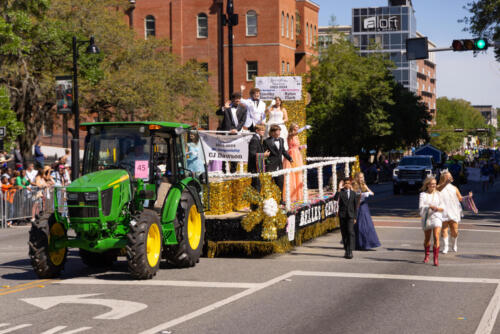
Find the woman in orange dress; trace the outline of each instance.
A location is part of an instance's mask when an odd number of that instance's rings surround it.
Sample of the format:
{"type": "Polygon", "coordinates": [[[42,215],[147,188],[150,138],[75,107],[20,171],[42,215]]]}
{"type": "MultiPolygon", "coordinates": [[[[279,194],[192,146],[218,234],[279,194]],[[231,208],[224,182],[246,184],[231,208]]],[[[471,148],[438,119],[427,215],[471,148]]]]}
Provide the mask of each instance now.
{"type": "MultiPolygon", "coordinates": [[[[300,145],[298,134],[299,128],[297,124],[293,123],[289,127],[287,143],[288,141],[288,154],[292,157],[293,163],[290,163],[288,160],[284,159],[283,164],[283,169],[299,167],[303,165],[303,161],[302,156],[300,150],[305,148],[305,145],[300,145]]],[[[292,202],[303,201],[303,179],[302,172],[294,172],[290,174],[289,180],[290,184],[290,199],[292,202]]],[[[286,201],[286,181],[282,192],[283,194],[283,201],[286,201]]]]}

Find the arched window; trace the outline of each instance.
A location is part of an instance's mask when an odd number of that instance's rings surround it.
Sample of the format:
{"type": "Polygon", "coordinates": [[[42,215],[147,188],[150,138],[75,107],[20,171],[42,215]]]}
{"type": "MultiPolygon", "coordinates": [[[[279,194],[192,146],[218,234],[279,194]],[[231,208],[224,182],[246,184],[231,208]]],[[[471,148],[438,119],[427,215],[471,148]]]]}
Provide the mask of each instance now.
{"type": "Polygon", "coordinates": [[[291,33],[291,38],[293,41],[294,37],[294,18],[292,15],[291,20],[291,25],[290,29],[291,33]]]}
{"type": "Polygon", "coordinates": [[[285,72],[285,63],[286,62],[282,61],[282,66],[281,71],[283,75],[285,72]]]}
{"type": "Polygon", "coordinates": [[[251,10],[247,12],[246,17],[246,35],[249,36],[257,36],[257,13],[253,10],[251,10]]]}
{"type": "Polygon", "coordinates": [[[286,19],[286,37],[289,38],[289,14],[287,14],[286,19]]]}
{"type": "Polygon", "coordinates": [[[314,26],[314,45],[316,45],[316,41],[318,37],[317,34],[317,28],[318,27],[314,26]]]}
{"type": "Polygon", "coordinates": [[[199,13],[197,17],[197,37],[200,38],[208,38],[208,18],[206,14],[202,13],[199,13]]]}
{"type": "Polygon", "coordinates": [[[154,36],[156,35],[155,18],[155,17],[151,15],[147,15],[145,19],[145,37],[147,40],[148,36],[154,36]]]}
{"type": "Polygon", "coordinates": [[[309,33],[309,24],[307,23],[306,25],[305,38],[306,44],[305,42],[306,47],[309,43],[308,35],[309,33]]]}
{"type": "Polygon", "coordinates": [[[284,12],[282,12],[281,19],[281,36],[284,37],[284,29],[285,31],[284,26],[285,22],[284,21],[284,12]]]}

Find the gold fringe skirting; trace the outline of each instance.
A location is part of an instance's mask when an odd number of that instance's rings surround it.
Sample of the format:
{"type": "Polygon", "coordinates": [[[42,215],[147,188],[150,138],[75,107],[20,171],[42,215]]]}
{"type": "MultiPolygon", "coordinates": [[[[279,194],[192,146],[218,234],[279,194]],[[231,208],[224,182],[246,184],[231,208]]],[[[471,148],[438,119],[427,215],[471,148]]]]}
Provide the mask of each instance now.
{"type": "Polygon", "coordinates": [[[333,218],[328,218],[323,221],[296,231],[295,240],[290,242],[287,235],[277,240],[271,241],[216,241],[216,242],[208,240],[208,249],[207,256],[212,259],[216,256],[242,256],[255,257],[267,255],[274,253],[285,253],[289,251],[295,246],[299,246],[305,241],[313,239],[339,228],[339,221],[338,217],[331,217],[333,218]]]}

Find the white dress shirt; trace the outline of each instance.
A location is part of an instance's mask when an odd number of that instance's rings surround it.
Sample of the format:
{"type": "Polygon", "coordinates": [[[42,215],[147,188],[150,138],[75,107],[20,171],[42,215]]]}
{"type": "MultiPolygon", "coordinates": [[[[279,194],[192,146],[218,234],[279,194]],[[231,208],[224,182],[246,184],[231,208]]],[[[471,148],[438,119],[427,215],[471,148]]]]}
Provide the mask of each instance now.
{"type": "Polygon", "coordinates": [[[248,128],[254,125],[261,123],[265,123],[265,119],[266,117],[265,113],[266,109],[266,105],[264,101],[261,100],[255,101],[252,99],[240,99],[240,103],[244,103],[247,108],[247,118],[244,126],[248,128]]]}

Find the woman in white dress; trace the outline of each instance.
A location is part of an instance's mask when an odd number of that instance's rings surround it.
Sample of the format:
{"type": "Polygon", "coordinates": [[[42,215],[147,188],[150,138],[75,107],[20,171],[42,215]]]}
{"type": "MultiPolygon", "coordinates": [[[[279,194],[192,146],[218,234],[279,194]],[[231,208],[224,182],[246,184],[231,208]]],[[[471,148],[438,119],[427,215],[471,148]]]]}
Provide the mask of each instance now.
{"type": "Polygon", "coordinates": [[[437,190],[437,183],[435,177],[429,176],[424,180],[419,199],[419,210],[425,237],[424,244],[425,254],[424,263],[429,262],[430,248],[430,243],[431,235],[433,235],[434,243],[433,252],[434,262],[434,266],[438,266],[439,244],[444,208],[443,207],[440,194],[437,190]]]}
{"type": "MultiPolygon", "coordinates": [[[[440,181],[437,187],[438,191],[440,191],[441,199],[442,203],[446,210],[443,216],[443,224],[442,233],[444,245],[442,253],[445,254],[448,252],[449,245],[448,228],[450,228],[452,244],[452,251],[457,252],[458,225],[463,215],[462,208],[460,203],[463,198],[458,189],[458,188],[453,185],[452,186],[453,178],[450,172],[446,171],[441,174],[440,181]]],[[[472,192],[470,192],[468,196],[472,196],[472,192]]]]}
{"type": "Polygon", "coordinates": [[[266,112],[268,119],[266,127],[265,137],[268,138],[269,134],[270,127],[274,124],[279,125],[281,129],[280,133],[280,137],[284,139],[285,150],[288,150],[288,132],[287,128],[285,124],[288,120],[287,111],[282,105],[282,101],[280,97],[274,97],[274,103],[270,106],[266,112]]]}

